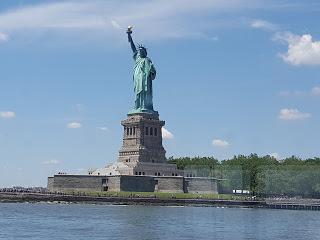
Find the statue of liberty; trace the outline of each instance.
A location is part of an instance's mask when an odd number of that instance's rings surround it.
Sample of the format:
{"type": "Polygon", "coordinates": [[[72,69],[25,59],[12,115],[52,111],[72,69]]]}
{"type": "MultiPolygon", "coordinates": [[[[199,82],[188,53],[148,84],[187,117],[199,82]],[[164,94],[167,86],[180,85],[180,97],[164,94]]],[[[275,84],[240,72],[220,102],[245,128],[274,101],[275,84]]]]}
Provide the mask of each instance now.
{"type": "Polygon", "coordinates": [[[153,110],[153,103],[152,82],[156,76],[156,71],[154,66],[151,60],[147,56],[147,50],[143,45],[138,45],[138,50],[133,41],[131,36],[132,32],[132,29],[129,25],[127,32],[128,36],[128,40],[131,46],[133,53],[133,57],[135,62],[133,75],[135,98],[135,104],[134,109],[129,112],[129,114],[138,113],[158,113],[153,110]]]}

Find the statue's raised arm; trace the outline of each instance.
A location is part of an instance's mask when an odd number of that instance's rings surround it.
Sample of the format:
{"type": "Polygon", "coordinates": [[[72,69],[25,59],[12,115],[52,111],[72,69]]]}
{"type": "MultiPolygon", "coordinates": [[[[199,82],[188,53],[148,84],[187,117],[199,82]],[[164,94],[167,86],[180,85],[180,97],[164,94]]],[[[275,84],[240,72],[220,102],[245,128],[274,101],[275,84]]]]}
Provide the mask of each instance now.
{"type": "Polygon", "coordinates": [[[134,54],[138,51],[137,50],[135,45],[131,36],[132,32],[132,28],[130,25],[127,30],[128,38],[128,40],[131,46],[131,48],[134,54]]]}

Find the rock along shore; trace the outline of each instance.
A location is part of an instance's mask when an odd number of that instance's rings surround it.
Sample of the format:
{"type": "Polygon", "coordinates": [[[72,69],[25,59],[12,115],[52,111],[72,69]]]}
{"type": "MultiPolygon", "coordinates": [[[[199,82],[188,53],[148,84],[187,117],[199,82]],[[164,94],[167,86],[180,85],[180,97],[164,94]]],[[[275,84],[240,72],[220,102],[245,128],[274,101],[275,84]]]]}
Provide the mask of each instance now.
{"type": "Polygon", "coordinates": [[[76,203],[99,204],[128,205],[148,205],[171,206],[191,206],[224,207],[253,208],[285,209],[288,210],[311,210],[320,211],[320,205],[318,200],[313,202],[297,201],[288,201],[252,200],[233,200],[211,199],[203,199],[199,198],[195,199],[160,198],[154,197],[144,197],[135,196],[131,197],[109,196],[87,196],[79,195],[44,193],[38,193],[0,192],[0,203],[21,203],[25,202],[36,203],[40,202],[53,203],[76,203]]]}
{"type": "Polygon", "coordinates": [[[38,202],[69,203],[80,203],[103,204],[126,205],[155,205],[168,206],[166,205],[175,206],[198,206],[233,207],[237,207],[258,208],[265,207],[266,203],[265,201],[252,201],[248,200],[244,201],[236,200],[203,199],[184,199],[168,198],[144,197],[106,197],[86,196],[70,195],[52,194],[30,193],[9,193],[0,193],[0,202],[13,203],[31,202],[34,203],[38,202]]]}

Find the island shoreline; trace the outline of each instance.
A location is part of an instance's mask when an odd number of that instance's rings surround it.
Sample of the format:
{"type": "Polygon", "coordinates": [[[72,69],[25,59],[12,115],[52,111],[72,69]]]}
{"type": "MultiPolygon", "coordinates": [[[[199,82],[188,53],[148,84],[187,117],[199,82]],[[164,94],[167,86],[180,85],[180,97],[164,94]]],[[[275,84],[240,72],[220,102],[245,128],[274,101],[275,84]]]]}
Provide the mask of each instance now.
{"type": "Polygon", "coordinates": [[[20,193],[19,193],[4,192],[6,193],[0,193],[0,203],[64,203],[85,204],[118,205],[129,205],[162,206],[185,206],[214,207],[239,208],[252,208],[275,209],[298,210],[313,210],[320,211],[320,205],[308,205],[292,202],[288,203],[270,202],[263,200],[236,200],[214,199],[206,199],[200,198],[192,199],[184,198],[186,199],[147,197],[139,197],[135,196],[131,197],[107,196],[87,196],[67,194],[20,193]]]}

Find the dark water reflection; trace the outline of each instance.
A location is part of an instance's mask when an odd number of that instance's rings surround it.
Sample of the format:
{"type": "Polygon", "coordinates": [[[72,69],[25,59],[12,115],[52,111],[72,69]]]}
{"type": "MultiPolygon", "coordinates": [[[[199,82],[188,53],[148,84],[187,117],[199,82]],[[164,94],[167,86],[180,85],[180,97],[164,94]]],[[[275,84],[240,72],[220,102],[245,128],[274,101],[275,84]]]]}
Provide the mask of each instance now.
{"type": "Polygon", "coordinates": [[[123,206],[94,205],[34,204],[0,204],[0,239],[82,239],[156,239],[233,239],[290,239],[309,240],[320,239],[320,212],[258,209],[239,209],[196,207],[123,206]]]}

